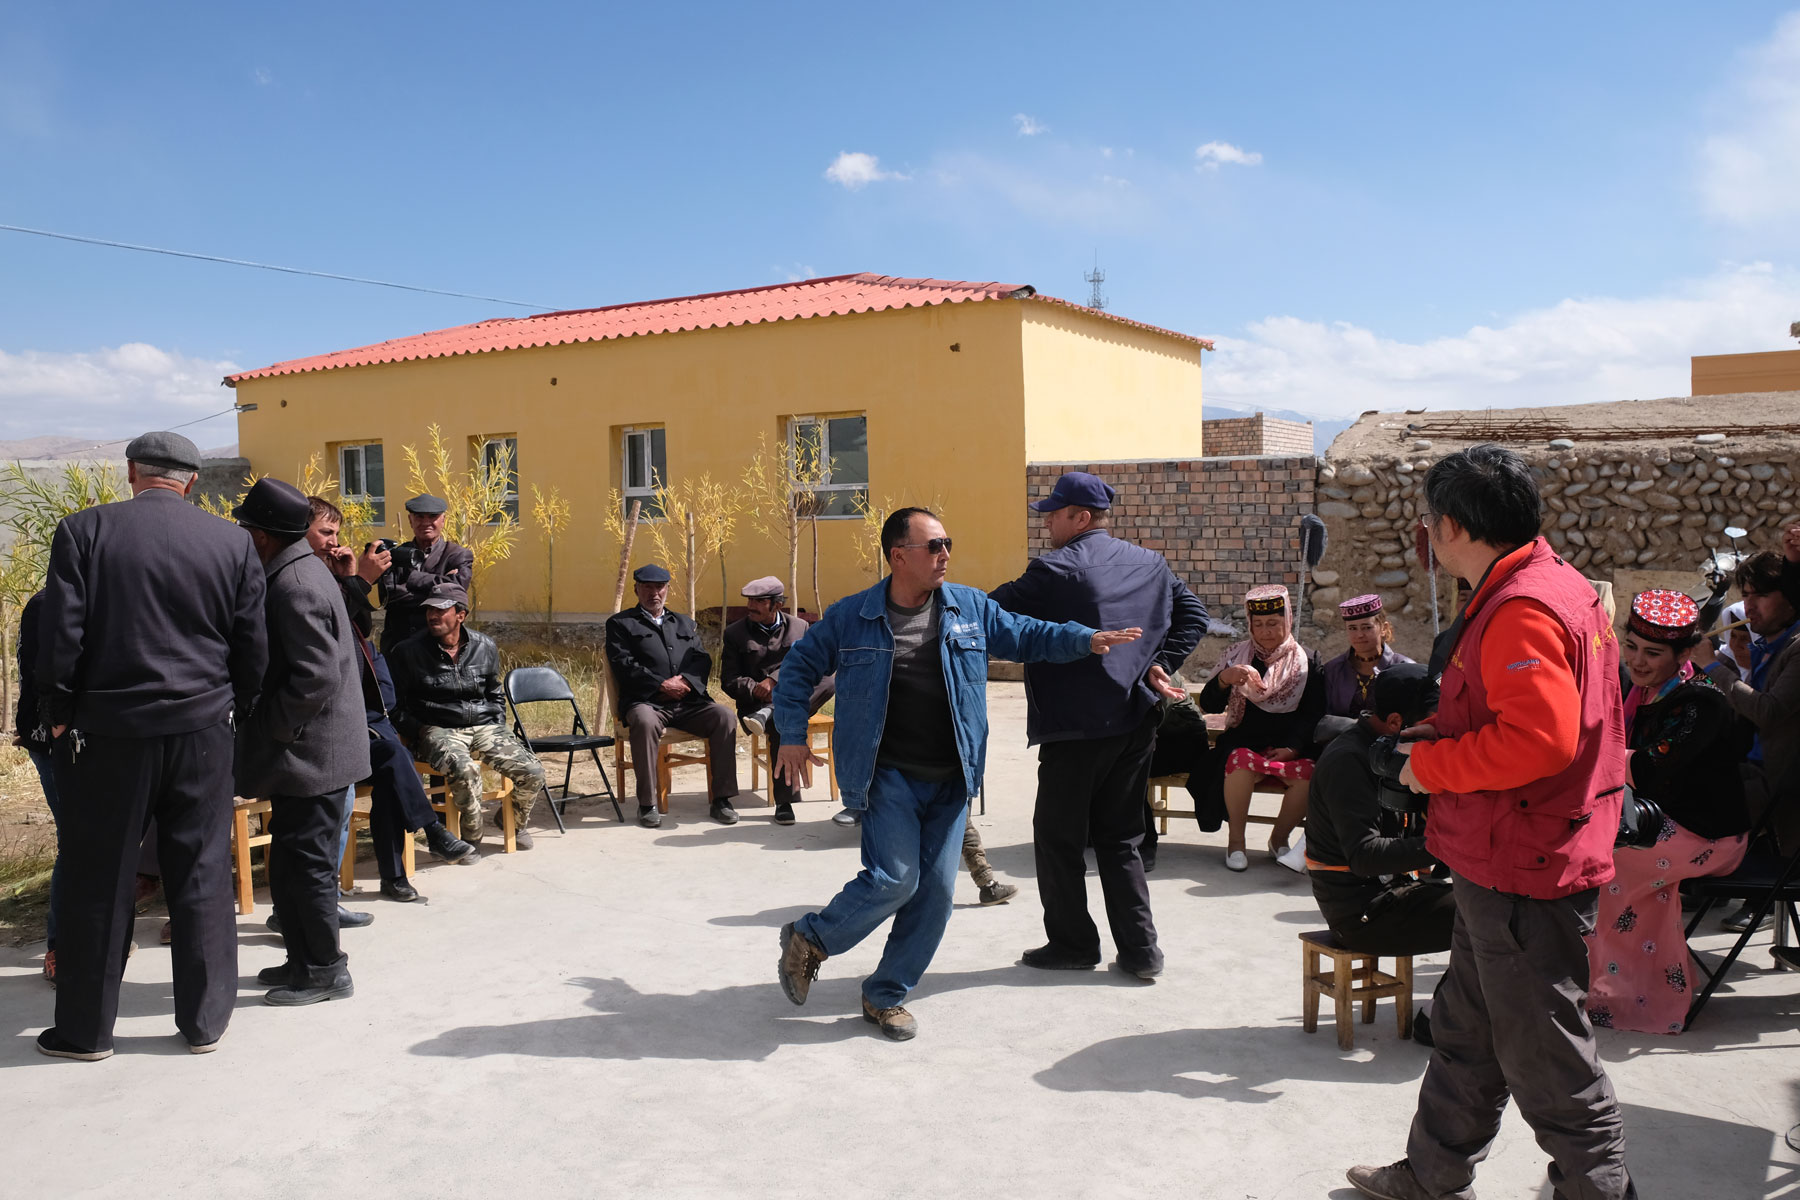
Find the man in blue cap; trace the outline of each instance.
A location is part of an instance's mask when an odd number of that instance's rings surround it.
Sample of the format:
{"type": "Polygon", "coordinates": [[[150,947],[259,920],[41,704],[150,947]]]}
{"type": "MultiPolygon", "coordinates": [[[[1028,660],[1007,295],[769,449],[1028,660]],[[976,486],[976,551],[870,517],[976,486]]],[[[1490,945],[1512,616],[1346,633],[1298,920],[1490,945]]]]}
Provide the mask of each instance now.
{"type": "Polygon", "coordinates": [[[1093,846],[1120,969],[1148,981],[1163,969],[1139,849],[1145,832],[1144,797],[1162,699],[1179,700],[1186,694],[1169,681],[1204,634],[1208,613],[1161,555],[1111,536],[1107,528],[1116,492],[1093,474],[1073,470],[1061,476],[1050,496],[1031,505],[1043,518],[1053,549],[1032,562],[1022,577],[991,592],[993,601],[1011,612],[1053,622],[1074,622],[1099,628],[1141,627],[1144,636],[1107,654],[1060,663],[1036,662],[1025,665],[1029,742],[1040,747],[1039,787],[1034,818],[1034,849],[1048,944],[1023,953],[1024,965],[1048,969],[1089,969],[1101,960],[1099,933],[1088,912],[1084,850],[1093,846]]]}
{"type": "Polygon", "coordinates": [[[729,708],[710,699],[707,688],[712,658],[702,649],[697,627],[690,616],[665,609],[671,575],[664,567],[652,564],[638,568],[633,576],[638,605],[611,616],[606,623],[606,651],[618,692],[617,709],[629,735],[641,826],[655,829],[662,821],[655,761],[663,731],[672,727],[707,739],[712,789],[710,814],[719,824],[735,824],[739,818],[732,801],[738,793],[736,754],[737,721],[729,708]]]}

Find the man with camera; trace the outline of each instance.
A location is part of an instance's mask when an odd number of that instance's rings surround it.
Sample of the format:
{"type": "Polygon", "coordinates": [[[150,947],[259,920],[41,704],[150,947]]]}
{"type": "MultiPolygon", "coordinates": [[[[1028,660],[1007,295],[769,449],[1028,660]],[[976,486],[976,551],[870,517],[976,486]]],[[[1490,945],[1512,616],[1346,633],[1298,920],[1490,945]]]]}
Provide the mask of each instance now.
{"type": "Polygon", "coordinates": [[[383,654],[391,654],[394,645],[426,628],[425,602],[439,584],[453,584],[467,593],[472,583],[473,555],[470,550],[443,537],[447,503],[438,497],[424,493],[407,501],[405,506],[414,536],[411,541],[395,545],[384,538],[374,545],[391,553],[391,567],[379,577],[382,604],[386,614],[380,645],[383,654]]]}
{"type": "Polygon", "coordinates": [[[1463,611],[1433,647],[1432,674],[1443,673],[1433,740],[1416,742],[1398,776],[1412,791],[1428,794],[1427,848],[1451,869],[1457,913],[1449,962],[1432,1015],[1435,1050],[1422,1083],[1405,1158],[1388,1166],[1351,1168],[1348,1179],[1362,1194],[1382,1200],[1419,1200],[1470,1195],[1475,1168],[1491,1147],[1510,1097],[1551,1156],[1549,1179],[1557,1197],[1616,1200],[1637,1195],[1624,1160],[1622,1117],[1584,1008],[1589,979],[1586,939],[1594,930],[1599,887],[1610,879],[1626,774],[1617,638],[1593,588],[1540,537],[1541,499],[1528,464],[1511,451],[1488,443],[1449,454],[1429,469],[1423,522],[1439,563],[1474,585],[1463,611]]]}

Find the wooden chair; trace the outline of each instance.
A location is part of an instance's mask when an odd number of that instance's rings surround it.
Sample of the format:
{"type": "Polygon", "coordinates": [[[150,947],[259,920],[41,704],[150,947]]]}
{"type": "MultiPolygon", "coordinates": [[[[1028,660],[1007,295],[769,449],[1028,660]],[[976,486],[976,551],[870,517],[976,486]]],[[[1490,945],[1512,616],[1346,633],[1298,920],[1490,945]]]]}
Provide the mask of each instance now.
{"type": "MultiPolygon", "coordinates": [[[[708,802],[713,794],[713,774],[705,737],[674,729],[666,729],[660,739],[654,773],[657,789],[656,806],[659,812],[667,813],[673,768],[680,765],[701,765],[706,768],[708,802]],[[676,748],[696,741],[701,747],[698,752],[676,748]]],[[[604,656],[608,692],[612,699],[615,733],[613,743],[616,775],[623,790],[627,771],[635,768],[628,755],[629,736],[623,716],[623,708],[611,663],[604,656]]]]}
{"type": "MultiPolygon", "coordinates": [[[[447,830],[454,837],[461,837],[461,813],[453,802],[447,777],[440,774],[430,764],[414,761],[431,808],[440,815],[447,830]]],[[[485,790],[481,798],[483,803],[499,800],[504,849],[506,853],[516,853],[516,815],[510,802],[514,789],[512,780],[502,776],[498,788],[485,790]]],[[[413,875],[415,863],[415,838],[408,836],[402,840],[403,867],[409,877],[413,875]]]]}
{"type": "Polygon", "coordinates": [[[1391,996],[1398,1001],[1397,1024],[1400,1037],[1410,1038],[1413,1014],[1413,965],[1411,956],[1395,956],[1395,970],[1391,975],[1378,969],[1381,956],[1344,949],[1329,930],[1300,933],[1303,968],[1303,1030],[1316,1033],[1321,996],[1333,998],[1338,1046],[1343,1050],[1352,1050],[1354,1037],[1353,1004],[1362,1002],[1364,1024],[1374,1023],[1376,1000],[1391,996]],[[1320,968],[1323,956],[1332,959],[1332,969],[1328,973],[1320,968]]]}
{"type": "MultiPolygon", "coordinates": [[[[835,775],[835,758],[834,754],[835,728],[834,716],[817,712],[808,719],[808,744],[813,751],[825,760],[824,769],[828,780],[831,798],[834,803],[839,802],[839,790],[835,775]],[[816,741],[821,732],[825,739],[822,746],[816,741]]],[[[749,747],[750,769],[750,791],[755,792],[767,787],[767,805],[774,805],[774,765],[769,760],[768,739],[761,734],[751,733],[749,747]],[[769,779],[766,785],[760,782],[761,776],[766,771],[769,779]]]]}
{"type": "MultiPolygon", "coordinates": [[[[1175,789],[1184,789],[1189,777],[1188,773],[1176,773],[1148,779],[1147,798],[1154,816],[1159,820],[1158,834],[1167,835],[1169,817],[1183,817],[1192,818],[1196,816],[1195,810],[1171,807],[1170,792],[1175,789]]],[[[1272,795],[1283,798],[1286,789],[1263,780],[1253,791],[1253,795],[1272,795]]],[[[1273,825],[1276,818],[1251,812],[1247,818],[1248,823],[1273,825]]]]}
{"type": "MultiPolygon", "coordinates": [[[[234,866],[237,905],[240,916],[252,913],[255,907],[250,852],[254,848],[264,848],[266,873],[268,848],[271,838],[268,828],[271,803],[267,800],[251,800],[235,797],[231,841],[231,853],[234,866]],[[252,815],[261,817],[258,833],[250,833],[249,820],[252,815]]],[[[372,791],[367,785],[358,785],[353,796],[349,839],[339,869],[340,890],[348,891],[354,886],[355,833],[359,825],[367,825],[372,791]]]]}

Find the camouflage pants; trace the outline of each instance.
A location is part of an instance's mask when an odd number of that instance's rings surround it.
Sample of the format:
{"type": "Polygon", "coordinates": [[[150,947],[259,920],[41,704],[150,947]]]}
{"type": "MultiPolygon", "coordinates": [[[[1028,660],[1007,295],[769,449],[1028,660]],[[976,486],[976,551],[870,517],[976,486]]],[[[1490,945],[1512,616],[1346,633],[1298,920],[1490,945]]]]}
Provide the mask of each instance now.
{"type": "Polygon", "coordinates": [[[979,835],[972,816],[966,821],[962,853],[962,860],[972,879],[980,887],[986,887],[995,882],[995,875],[989,864],[979,835]]]}
{"type": "Polygon", "coordinates": [[[512,799],[517,825],[523,828],[536,800],[545,789],[545,776],[539,760],[522,745],[514,735],[499,723],[461,728],[423,726],[414,739],[419,758],[448,779],[451,800],[461,815],[463,838],[478,838],[484,822],[480,805],[483,792],[481,764],[485,764],[514,783],[512,799]]]}

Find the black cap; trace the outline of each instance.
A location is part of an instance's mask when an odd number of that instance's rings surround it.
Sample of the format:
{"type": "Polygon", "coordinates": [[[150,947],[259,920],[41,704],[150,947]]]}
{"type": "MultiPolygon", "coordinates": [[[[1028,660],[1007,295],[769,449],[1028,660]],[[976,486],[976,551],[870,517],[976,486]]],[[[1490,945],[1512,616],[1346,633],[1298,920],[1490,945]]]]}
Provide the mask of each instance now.
{"type": "Polygon", "coordinates": [[[457,607],[466,611],[469,606],[466,590],[462,586],[452,582],[440,582],[434,585],[427,598],[422,602],[425,607],[434,608],[444,608],[457,607]]]}
{"type": "Polygon", "coordinates": [[[291,484],[266,476],[255,483],[239,506],[233,510],[232,517],[239,525],[280,535],[304,535],[312,524],[311,504],[308,498],[291,484]]]}
{"type": "Polygon", "coordinates": [[[198,448],[190,439],[177,433],[164,431],[152,431],[133,439],[126,448],[126,459],[130,462],[173,469],[197,472],[201,469],[202,457],[198,448]]]}
{"type": "Polygon", "coordinates": [[[1439,699],[1439,685],[1425,664],[1405,663],[1380,670],[1371,682],[1369,692],[1369,709],[1377,718],[1398,712],[1408,725],[1417,723],[1437,710],[1439,699]]]}
{"type": "Polygon", "coordinates": [[[404,506],[407,512],[419,515],[434,515],[441,514],[447,511],[447,504],[445,500],[436,496],[428,494],[423,494],[409,499],[404,506]]]}
{"type": "Polygon", "coordinates": [[[637,569],[633,574],[634,581],[638,583],[653,584],[662,584],[670,582],[671,578],[669,571],[660,565],[648,564],[637,569]]]}
{"type": "Polygon", "coordinates": [[[1049,512],[1072,506],[1108,510],[1116,494],[1114,489],[1096,476],[1086,472],[1070,471],[1061,476],[1049,497],[1031,503],[1029,507],[1039,512],[1049,512]]]}

